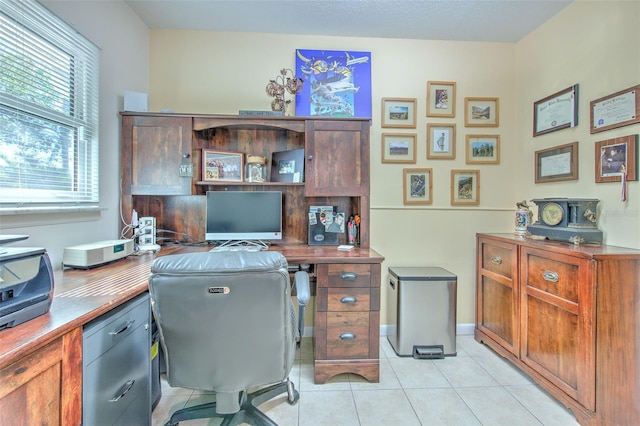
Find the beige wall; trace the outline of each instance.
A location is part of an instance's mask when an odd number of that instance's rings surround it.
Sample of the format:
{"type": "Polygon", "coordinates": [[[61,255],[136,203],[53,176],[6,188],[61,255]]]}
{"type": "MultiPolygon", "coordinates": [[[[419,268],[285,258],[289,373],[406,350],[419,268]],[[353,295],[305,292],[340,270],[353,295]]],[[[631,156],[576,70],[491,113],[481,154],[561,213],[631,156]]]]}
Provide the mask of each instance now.
{"type": "Polygon", "coordinates": [[[372,59],[371,198],[371,246],[384,255],[381,324],[392,324],[396,311],[386,306],[387,268],[391,266],[442,266],[458,276],[458,324],[474,323],[475,236],[476,232],[512,232],[515,201],[553,196],[596,197],[602,200],[599,222],[608,243],[640,248],[638,182],[629,183],[629,202],[623,204],[618,201],[619,187],[614,184],[594,184],[594,141],[638,132],[638,125],[589,136],[588,101],[639,83],[639,45],[637,28],[640,23],[639,2],[588,2],[578,1],[517,44],[307,36],[156,30],[150,31],[150,106],[152,110],[170,109],[179,112],[237,114],[238,109],[268,110],[271,99],[265,94],[265,85],[282,67],[293,68],[295,48],[311,49],[369,51],[372,59]],[[425,207],[406,207],[402,201],[402,170],[406,165],[381,164],[381,133],[397,131],[380,127],[380,106],[382,97],[417,98],[417,129],[397,132],[418,134],[417,164],[409,166],[433,168],[433,204],[425,207]],[[576,83],[580,84],[579,126],[536,138],[531,137],[533,102],[576,83]],[[533,166],[534,150],[580,140],[580,180],[563,183],[533,184],[533,166]],[[450,202],[450,169],[480,169],[481,203],[476,207],[451,207],[450,202]],[[452,119],[426,118],[426,85],[428,80],[457,82],[456,116],[452,119]],[[426,160],[426,127],[427,123],[455,123],[457,128],[457,153],[455,160],[426,160]],[[498,128],[464,128],[464,97],[498,97],[500,101],[500,124],[498,128]],[[465,134],[500,134],[501,140],[501,160],[499,165],[465,165],[465,134]]]}

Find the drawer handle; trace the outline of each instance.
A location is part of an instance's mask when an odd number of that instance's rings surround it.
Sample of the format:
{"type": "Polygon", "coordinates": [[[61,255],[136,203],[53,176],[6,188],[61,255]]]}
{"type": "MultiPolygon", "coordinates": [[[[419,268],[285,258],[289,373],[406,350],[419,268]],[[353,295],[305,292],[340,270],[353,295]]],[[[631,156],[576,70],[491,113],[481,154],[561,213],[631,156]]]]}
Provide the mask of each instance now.
{"type": "Polygon", "coordinates": [[[115,402],[119,401],[122,397],[131,390],[135,382],[135,380],[129,380],[122,386],[119,395],[109,400],[109,402],[115,402]]]}
{"type": "Polygon", "coordinates": [[[341,277],[344,280],[349,280],[351,281],[356,279],[357,277],[356,273],[346,272],[342,274],[341,277]]]}
{"type": "Polygon", "coordinates": [[[357,302],[357,298],[353,296],[345,296],[340,299],[340,302],[344,304],[348,304],[353,305],[357,302]]]}
{"type": "Polygon", "coordinates": [[[494,256],[491,258],[491,262],[498,265],[502,264],[502,260],[500,256],[494,256]]]}
{"type": "Polygon", "coordinates": [[[545,270],[542,275],[543,279],[550,282],[558,282],[559,278],[559,274],[555,272],[547,270],[545,270]]]}
{"type": "Polygon", "coordinates": [[[341,340],[355,340],[356,338],[356,337],[355,333],[347,332],[349,333],[343,333],[339,336],[341,340]]]}
{"type": "Polygon", "coordinates": [[[121,329],[114,331],[110,332],[109,334],[114,336],[122,333],[129,329],[135,322],[135,320],[129,320],[121,329]]]}

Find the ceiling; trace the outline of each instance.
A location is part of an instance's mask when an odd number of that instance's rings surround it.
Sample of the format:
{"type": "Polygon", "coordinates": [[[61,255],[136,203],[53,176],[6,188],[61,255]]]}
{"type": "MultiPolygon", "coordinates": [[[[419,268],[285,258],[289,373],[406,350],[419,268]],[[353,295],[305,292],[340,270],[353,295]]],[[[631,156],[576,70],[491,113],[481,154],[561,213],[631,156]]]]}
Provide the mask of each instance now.
{"type": "Polygon", "coordinates": [[[574,0],[339,0],[124,0],[150,29],[169,29],[202,30],[229,32],[246,32],[353,37],[500,42],[517,42],[568,5],[574,0]]]}

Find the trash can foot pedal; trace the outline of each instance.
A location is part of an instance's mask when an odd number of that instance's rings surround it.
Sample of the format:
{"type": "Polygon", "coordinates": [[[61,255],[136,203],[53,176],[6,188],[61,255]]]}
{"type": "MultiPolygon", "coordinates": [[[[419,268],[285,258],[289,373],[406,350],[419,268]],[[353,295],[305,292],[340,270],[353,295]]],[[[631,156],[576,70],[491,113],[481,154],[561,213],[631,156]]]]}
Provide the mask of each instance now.
{"type": "Polygon", "coordinates": [[[413,345],[413,358],[418,359],[444,359],[445,355],[443,345],[439,345],[423,346],[413,345]]]}

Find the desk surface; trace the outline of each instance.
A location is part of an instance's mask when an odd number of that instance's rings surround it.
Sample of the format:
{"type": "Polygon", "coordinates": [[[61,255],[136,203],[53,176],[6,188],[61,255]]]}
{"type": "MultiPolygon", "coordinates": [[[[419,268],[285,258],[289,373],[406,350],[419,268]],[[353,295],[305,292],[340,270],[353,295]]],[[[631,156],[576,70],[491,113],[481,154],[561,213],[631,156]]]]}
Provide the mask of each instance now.
{"type": "MultiPolygon", "coordinates": [[[[83,325],[138,295],[146,291],[151,264],[155,257],[172,254],[207,251],[211,247],[203,246],[166,246],[157,254],[149,253],[120,260],[107,265],[89,270],[72,270],[56,271],[54,278],[54,298],[49,312],[17,326],[0,331],[0,368],[10,364],[36,349],[63,335],[72,329],[83,325]]],[[[370,249],[355,249],[351,251],[338,251],[335,246],[311,246],[302,245],[272,246],[269,250],[278,250],[284,254],[289,263],[381,263],[384,259],[381,255],[370,249]]]]}

